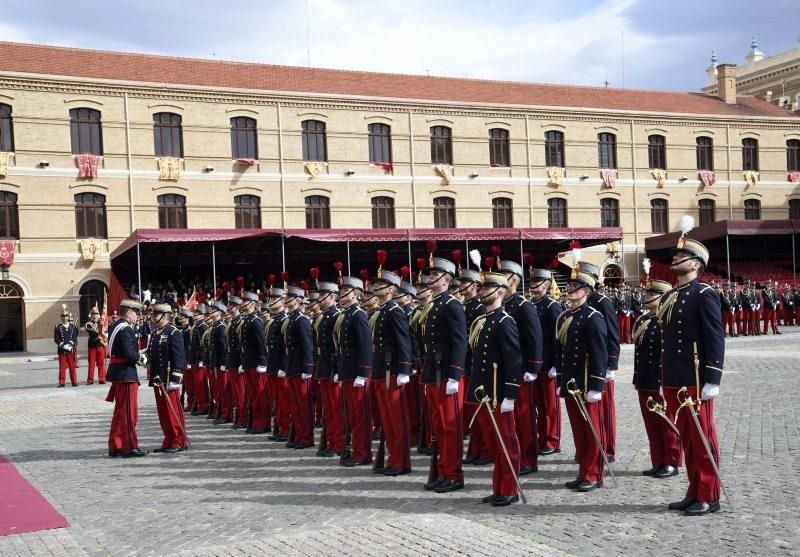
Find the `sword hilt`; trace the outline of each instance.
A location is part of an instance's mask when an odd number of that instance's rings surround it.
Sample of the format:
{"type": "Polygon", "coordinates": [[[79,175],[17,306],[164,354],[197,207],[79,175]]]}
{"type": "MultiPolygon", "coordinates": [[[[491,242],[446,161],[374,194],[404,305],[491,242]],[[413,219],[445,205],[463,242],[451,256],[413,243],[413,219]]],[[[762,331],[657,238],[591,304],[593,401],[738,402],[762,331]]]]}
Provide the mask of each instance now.
{"type": "Polygon", "coordinates": [[[475,390],[474,393],[478,402],[483,403],[488,402],[490,399],[483,386],[479,385],[475,390]]]}
{"type": "Polygon", "coordinates": [[[662,405],[654,400],[652,396],[648,396],[646,403],[648,410],[652,412],[659,413],[663,411],[664,409],[662,405]]]}
{"type": "Polygon", "coordinates": [[[568,393],[574,397],[582,394],[581,390],[577,386],[576,380],[573,378],[568,381],[566,387],[568,393]]]}

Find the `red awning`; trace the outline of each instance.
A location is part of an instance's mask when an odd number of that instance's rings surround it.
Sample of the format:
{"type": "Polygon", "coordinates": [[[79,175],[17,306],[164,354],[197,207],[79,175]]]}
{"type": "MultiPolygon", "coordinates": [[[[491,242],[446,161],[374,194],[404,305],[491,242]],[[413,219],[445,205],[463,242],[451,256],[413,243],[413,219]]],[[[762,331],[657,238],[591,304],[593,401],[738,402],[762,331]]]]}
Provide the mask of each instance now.
{"type": "MultiPolygon", "coordinates": [[[[787,236],[800,233],[800,220],[787,220],[725,220],[715,222],[695,228],[689,232],[687,236],[702,242],[725,238],[727,236],[787,236]]],[[[678,231],[656,236],[645,238],[645,251],[668,249],[675,247],[681,233],[678,231]]]]}

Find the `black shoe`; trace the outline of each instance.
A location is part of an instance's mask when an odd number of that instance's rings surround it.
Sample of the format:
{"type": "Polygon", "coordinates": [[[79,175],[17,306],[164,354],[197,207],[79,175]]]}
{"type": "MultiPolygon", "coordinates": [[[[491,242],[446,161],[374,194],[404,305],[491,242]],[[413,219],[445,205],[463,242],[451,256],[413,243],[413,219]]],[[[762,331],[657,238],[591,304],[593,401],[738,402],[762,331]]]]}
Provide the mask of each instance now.
{"type": "Polygon", "coordinates": [[[530,466],[521,466],[519,474],[521,476],[527,475],[536,472],[538,472],[538,467],[530,466]]]}
{"type": "Polygon", "coordinates": [[[482,504],[487,503],[493,503],[497,498],[502,496],[495,493],[492,493],[492,494],[483,498],[482,498],[481,502],[482,504]]]}
{"type": "Polygon", "coordinates": [[[58,383],[57,388],[64,388],[65,386],[65,384],[59,384],[58,383]]]}
{"type": "Polygon", "coordinates": [[[660,470],[660,468],[657,468],[653,467],[651,468],[643,471],[641,475],[648,476],[653,476],[657,473],[656,472],[660,470]]]}
{"type": "Polygon", "coordinates": [[[181,451],[181,448],[177,447],[169,447],[163,448],[162,446],[162,448],[154,450],[153,452],[159,452],[163,453],[168,454],[176,453],[181,451]]]}
{"type": "Polygon", "coordinates": [[[463,459],[463,463],[466,464],[472,464],[478,457],[478,455],[468,455],[467,457],[463,459]]]}
{"type": "Polygon", "coordinates": [[[668,508],[670,510],[674,510],[683,511],[695,503],[695,499],[687,496],[682,500],[678,502],[669,503],[668,508]]]}
{"type": "Polygon", "coordinates": [[[684,510],[684,514],[688,516],[699,516],[716,512],[720,509],[719,501],[708,502],[696,501],[684,510]]]}
{"type": "Polygon", "coordinates": [[[539,455],[542,456],[548,456],[562,452],[559,450],[561,449],[546,447],[541,449],[540,448],[539,455]]]}
{"type": "Polygon", "coordinates": [[[493,507],[502,507],[507,506],[518,501],[519,501],[519,495],[516,494],[512,496],[506,496],[500,495],[491,503],[493,507]]]}
{"type": "Polygon", "coordinates": [[[417,450],[418,454],[426,455],[427,456],[431,456],[433,453],[433,449],[429,447],[426,447],[422,448],[418,448],[417,450]]]}
{"type": "Polygon", "coordinates": [[[155,454],[157,453],[160,453],[165,451],[165,447],[158,447],[151,452],[155,454]]]}
{"type": "Polygon", "coordinates": [[[77,387],[79,386],[78,383],[72,383],[72,387],[77,387]]]}
{"type": "Polygon", "coordinates": [[[487,465],[493,462],[492,459],[488,458],[479,458],[471,463],[475,466],[482,466],[487,465]]]}
{"type": "Polygon", "coordinates": [[[444,478],[440,477],[432,481],[425,484],[424,485],[424,489],[430,491],[432,491],[436,489],[442,482],[446,481],[444,478]]]}
{"type": "Polygon", "coordinates": [[[574,462],[580,462],[580,457],[577,453],[574,457],[574,462]]]}
{"type": "Polygon", "coordinates": [[[147,452],[142,450],[138,448],[136,448],[126,452],[120,452],[119,456],[125,458],[142,457],[148,454],[147,452]]]}
{"type": "Polygon", "coordinates": [[[375,467],[373,468],[373,472],[377,474],[384,474],[389,468],[388,466],[385,466],[381,467],[375,467]]]}
{"type": "Polygon", "coordinates": [[[576,489],[579,492],[588,492],[603,486],[603,482],[601,481],[593,482],[587,481],[579,483],[576,489]]]}
{"type": "Polygon", "coordinates": [[[437,486],[434,490],[437,493],[446,493],[458,490],[463,488],[464,486],[463,482],[459,482],[454,480],[446,479],[437,486]]]}
{"type": "Polygon", "coordinates": [[[351,458],[341,462],[341,465],[347,467],[354,467],[366,465],[371,463],[364,461],[359,461],[351,458]]]}
{"type": "Polygon", "coordinates": [[[94,384],[94,381],[92,380],[87,380],[86,383],[86,385],[90,385],[94,384]]]}
{"type": "Polygon", "coordinates": [[[288,436],[279,434],[280,435],[272,435],[268,437],[268,440],[278,442],[287,442],[288,440],[288,436]]]}
{"type": "Polygon", "coordinates": [[[217,417],[213,414],[209,413],[208,415],[207,413],[206,419],[210,419],[215,420],[216,418],[217,417]]]}
{"type": "Polygon", "coordinates": [[[189,413],[193,416],[197,416],[205,413],[198,410],[193,410],[189,413]]]}
{"type": "Polygon", "coordinates": [[[314,443],[307,443],[309,444],[303,443],[295,443],[293,447],[295,449],[304,449],[311,448],[315,446],[314,443]]]}
{"type": "Polygon", "coordinates": [[[320,452],[320,451],[317,452],[317,456],[327,458],[337,456],[340,454],[338,452],[332,449],[327,449],[325,450],[320,452]]]}
{"type": "Polygon", "coordinates": [[[99,384],[102,385],[106,383],[106,381],[99,381],[99,384]]]}
{"type": "Polygon", "coordinates": [[[397,476],[403,475],[407,474],[411,472],[411,468],[388,468],[384,471],[384,475],[392,477],[397,476]]]}
{"type": "Polygon", "coordinates": [[[615,461],[615,456],[613,455],[607,455],[608,462],[610,463],[614,463],[615,461]]]}
{"type": "Polygon", "coordinates": [[[675,476],[677,476],[679,472],[677,468],[673,466],[666,464],[662,466],[653,474],[655,478],[663,479],[675,476]]]}
{"type": "Polygon", "coordinates": [[[120,455],[120,451],[118,450],[109,450],[108,455],[109,457],[114,458],[120,455]]]}
{"type": "Polygon", "coordinates": [[[236,430],[242,429],[245,427],[239,424],[233,424],[231,428],[231,429],[236,430]]]}
{"type": "Polygon", "coordinates": [[[564,484],[564,486],[570,489],[574,489],[578,487],[583,481],[582,479],[578,478],[574,479],[576,480],[569,481],[564,484]]]}
{"type": "Polygon", "coordinates": [[[226,420],[225,420],[221,418],[218,418],[213,420],[213,425],[218,425],[226,423],[226,420]]]}
{"type": "Polygon", "coordinates": [[[255,429],[251,429],[249,433],[254,435],[258,435],[266,433],[266,430],[262,428],[259,428],[255,429]]]}

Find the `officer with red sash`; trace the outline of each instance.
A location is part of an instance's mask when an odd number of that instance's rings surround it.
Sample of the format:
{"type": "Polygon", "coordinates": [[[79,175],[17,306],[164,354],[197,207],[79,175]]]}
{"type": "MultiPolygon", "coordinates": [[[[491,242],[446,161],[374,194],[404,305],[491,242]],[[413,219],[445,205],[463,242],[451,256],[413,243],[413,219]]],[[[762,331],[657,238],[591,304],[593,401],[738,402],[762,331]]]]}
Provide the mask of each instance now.
{"type": "Polygon", "coordinates": [[[301,309],[305,296],[305,289],[289,285],[285,304],[289,315],[283,324],[286,350],[286,374],[288,382],[291,406],[291,417],[295,432],[294,443],[287,443],[287,448],[304,449],[314,446],[312,403],[310,381],[313,375],[314,365],[313,342],[311,322],[301,309]]]}
{"type": "Polygon", "coordinates": [[[336,283],[323,281],[318,284],[318,304],[320,312],[314,324],[314,333],[316,341],[317,361],[315,380],[319,385],[327,447],[324,451],[318,452],[319,456],[330,457],[340,453],[343,448],[344,432],[343,415],[340,383],[334,382],[332,378],[336,375],[337,361],[334,340],[334,326],[341,310],[335,304],[340,290],[336,283]]]}
{"type": "Polygon", "coordinates": [[[267,438],[271,441],[280,442],[286,442],[290,433],[291,421],[291,407],[288,384],[285,371],[286,361],[285,340],[283,330],[283,323],[287,317],[284,305],[284,301],[286,294],[285,289],[270,286],[268,293],[268,309],[270,316],[265,325],[265,337],[267,345],[267,381],[270,406],[274,406],[275,423],[272,434],[267,438]]]}
{"type": "Polygon", "coordinates": [[[244,292],[242,306],[243,321],[240,339],[241,363],[246,379],[245,388],[251,407],[251,419],[250,428],[245,431],[251,434],[264,434],[267,430],[269,415],[265,376],[267,369],[266,346],[264,336],[264,323],[257,311],[260,301],[257,294],[250,292],[244,292]]]}
{"type": "Polygon", "coordinates": [[[99,384],[104,384],[106,377],[106,366],[105,362],[106,354],[106,344],[107,340],[103,326],[100,320],[100,314],[96,306],[90,311],[90,321],[86,323],[85,328],[88,335],[88,367],[87,384],[94,384],[95,368],[98,372],[99,384]]]}

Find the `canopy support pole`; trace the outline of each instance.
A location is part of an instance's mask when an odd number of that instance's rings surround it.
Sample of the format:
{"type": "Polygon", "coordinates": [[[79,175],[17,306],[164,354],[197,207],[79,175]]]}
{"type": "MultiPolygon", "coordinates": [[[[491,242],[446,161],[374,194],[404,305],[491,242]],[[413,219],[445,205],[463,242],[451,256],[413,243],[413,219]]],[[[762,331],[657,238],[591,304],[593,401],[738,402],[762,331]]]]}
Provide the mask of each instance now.
{"type": "Polygon", "coordinates": [[[469,242],[469,238],[465,239],[466,251],[465,256],[466,264],[466,268],[469,268],[470,260],[469,251],[470,253],[469,242]]]}
{"type": "Polygon", "coordinates": [[[414,284],[413,278],[411,274],[413,272],[412,257],[411,240],[408,238],[407,243],[408,261],[409,275],[408,279],[409,283],[414,284]]]}
{"type": "Polygon", "coordinates": [[[793,278],[793,282],[797,285],[797,265],[796,256],[795,237],[796,235],[793,231],[792,236],[792,256],[793,278]]]}
{"type": "Polygon", "coordinates": [[[137,268],[138,284],[139,292],[138,290],[139,302],[143,301],[142,281],[141,272],[141,263],[140,248],[140,244],[137,239],[136,249],[137,247],[137,268]]]}
{"type": "Polygon", "coordinates": [[[286,267],[285,246],[285,231],[283,231],[281,237],[281,244],[282,266],[282,271],[286,272],[286,267]]]}
{"type": "Polygon", "coordinates": [[[352,276],[351,269],[351,262],[350,243],[350,239],[346,240],[347,260],[347,274],[348,276],[352,276]]]}
{"type": "Polygon", "coordinates": [[[520,265],[523,270],[521,281],[522,291],[522,295],[525,296],[525,263],[524,254],[523,241],[521,236],[519,240],[520,254],[520,265]]]}
{"type": "Polygon", "coordinates": [[[217,288],[216,260],[215,249],[215,242],[213,241],[211,242],[212,262],[212,279],[214,295],[216,296],[217,288]]]}
{"type": "Polygon", "coordinates": [[[731,270],[730,251],[729,234],[726,234],[726,248],[727,270],[727,277],[729,283],[731,280],[731,270]]]}

